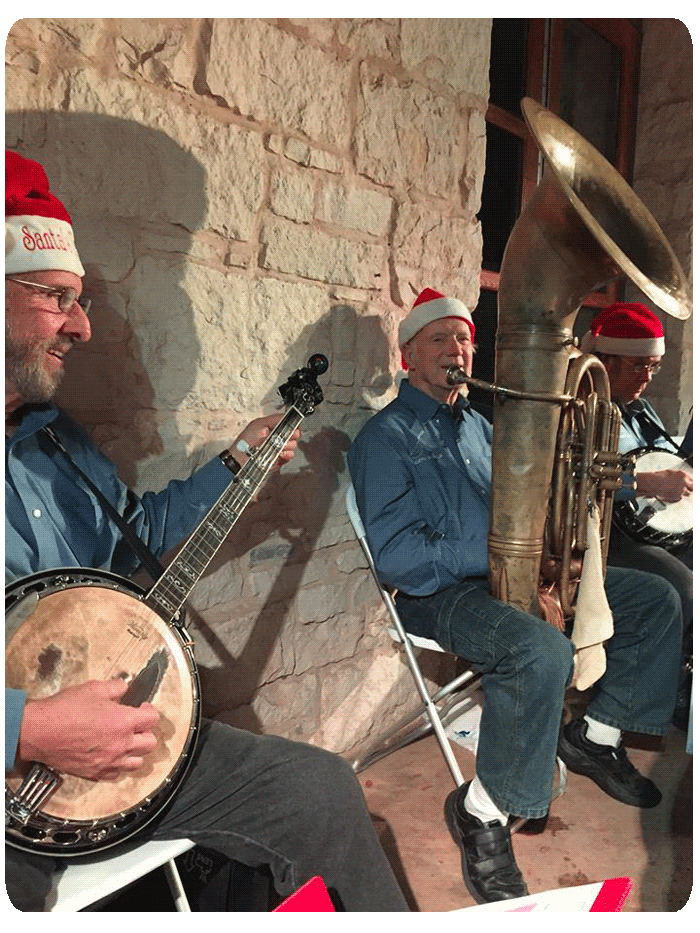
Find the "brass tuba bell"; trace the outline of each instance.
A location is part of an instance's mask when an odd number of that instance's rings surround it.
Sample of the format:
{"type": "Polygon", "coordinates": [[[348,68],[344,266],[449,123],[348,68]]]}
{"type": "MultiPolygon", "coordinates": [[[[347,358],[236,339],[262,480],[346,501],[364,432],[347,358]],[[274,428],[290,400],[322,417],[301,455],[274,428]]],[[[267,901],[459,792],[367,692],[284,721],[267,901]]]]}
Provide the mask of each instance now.
{"type": "Polygon", "coordinates": [[[561,563],[560,594],[566,612],[572,612],[570,561],[586,549],[585,515],[594,502],[602,506],[601,534],[605,556],[611,498],[622,470],[617,453],[619,415],[610,398],[607,374],[597,357],[581,354],[574,344],[573,325],[580,306],[589,294],[625,273],[659,308],[682,320],[692,313],[688,285],[679,263],[656,221],[622,177],[591,144],[536,101],[525,98],[521,105],[527,124],[545,158],[544,176],[517,221],[508,240],[500,274],[493,430],[493,492],[489,544],[490,585],[493,596],[540,616],[538,595],[544,543],[561,563]],[[580,398],[583,386],[589,398],[580,398]]]}

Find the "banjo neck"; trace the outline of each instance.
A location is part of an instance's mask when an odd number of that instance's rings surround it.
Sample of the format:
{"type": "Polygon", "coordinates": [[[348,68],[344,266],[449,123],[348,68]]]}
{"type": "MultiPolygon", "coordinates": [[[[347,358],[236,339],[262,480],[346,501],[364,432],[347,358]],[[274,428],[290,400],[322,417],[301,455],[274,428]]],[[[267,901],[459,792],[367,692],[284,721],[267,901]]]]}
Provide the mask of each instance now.
{"type": "Polygon", "coordinates": [[[328,369],[328,360],[315,353],[304,368],[295,371],[278,391],[288,409],[223,492],[148,593],[138,585],[108,572],[85,568],[66,568],[40,572],[10,584],[6,590],[6,629],[12,632],[5,649],[6,683],[35,699],[87,681],[121,677],[130,684],[120,702],[130,705],[154,702],[162,720],[157,732],[158,750],[140,769],[112,780],[94,781],[71,774],[62,774],[41,763],[22,763],[6,776],[6,841],[17,848],[37,852],[76,855],[105,848],[139,832],[166,805],[187,772],[196,743],[200,717],[200,692],[192,642],[180,618],[185,602],[249,502],[255,497],[302,419],[311,414],[324,397],[316,378],[328,369]]]}
{"type": "Polygon", "coordinates": [[[282,451],[306,414],[293,404],[260,446],[249,451],[249,458],[217,501],[211,508],[158,580],[144,598],[144,602],[172,623],[178,620],[184,604],[247,506],[257,494],[282,451]]]}
{"type": "Polygon", "coordinates": [[[259,447],[250,450],[248,460],[182,547],[174,559],[144,598],[144,602],[171,623],[177,622],[185,602],[248,504],[257,494],[282,451],[304,417],[313,413],[316,406],[324,398],[316,378],[328,369],[328,360],[321,353],[310,356],[306,366],[296,371],[278,390],[289,409],[259,447]]]}

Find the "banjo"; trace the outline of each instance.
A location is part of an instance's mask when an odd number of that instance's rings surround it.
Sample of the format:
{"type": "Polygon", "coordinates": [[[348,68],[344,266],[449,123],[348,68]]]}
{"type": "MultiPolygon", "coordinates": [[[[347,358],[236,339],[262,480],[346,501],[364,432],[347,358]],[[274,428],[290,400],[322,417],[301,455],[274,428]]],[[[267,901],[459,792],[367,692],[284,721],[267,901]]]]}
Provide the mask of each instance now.
{"type": "MultiPolygon", "coordinates": [[[[672,553],[684,547],[693,539],[693,497],[691,493],[673,504],[658,499],[639,496],[634,500],[615,503],[612,520],[616,528],[628,537],[637,542],[659,546],[672,553]]],[[[669,451],[652,447],[643,447],[624,455],[634,460],[636,472],[654,472],[667,469],[684,471],[691,475],[693,471],[689,460],[669,451]]]]}
{"type": "Polygon", "coordinates": [[[240,515],[257,493],[298,425],[324,398],[316,378],[328,369],[328,360],[317,353],[278,390],[289,410],[257,449],[250,449],[247,461],[149,592],[116,574],[84,568],[66,568],[39,572],[14,582],[6,588],[6,686],[25,691],[30,699],[43,698],[87,681],[123,677],[129,685],[120,703],[135,706],[151,701],[159,711],[156,746],[136,772],[126,772],[115,779],[94,781],[62,773],[40,763],[29,762],[6,774],[6,843],[27,851],[68,856],[100,851],[137,833],[160,812],[173,795],[189,768],[199,729],[201,710],[200,690],[192,643],[184,625],[184,604],[240,515]]]}

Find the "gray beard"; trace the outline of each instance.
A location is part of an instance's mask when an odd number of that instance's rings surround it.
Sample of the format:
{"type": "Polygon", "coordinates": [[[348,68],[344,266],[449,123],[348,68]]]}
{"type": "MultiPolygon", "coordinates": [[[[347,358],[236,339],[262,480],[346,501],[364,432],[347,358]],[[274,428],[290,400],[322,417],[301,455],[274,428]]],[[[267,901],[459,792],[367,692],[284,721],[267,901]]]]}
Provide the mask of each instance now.
{"type": "Polygon", "coordinates": [[[48,402],[53,398],[61,382],[63,374],[60,370],[53,376],[48,373],[40,363],[47,346],[46,341],[38,341],[19,343],[6,331],[5,356],[6,377],[21,395],[25,403],[35,404],[48,402]]]}

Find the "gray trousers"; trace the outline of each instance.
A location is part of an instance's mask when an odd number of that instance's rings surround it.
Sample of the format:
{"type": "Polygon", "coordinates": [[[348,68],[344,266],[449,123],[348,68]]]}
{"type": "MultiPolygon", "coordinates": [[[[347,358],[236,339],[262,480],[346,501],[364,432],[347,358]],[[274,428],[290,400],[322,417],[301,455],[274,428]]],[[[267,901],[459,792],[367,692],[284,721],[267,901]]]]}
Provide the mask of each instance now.
{"type": "MultiPolygon", "coordinates": [[[[338,908],[348,911],[406,911],[408,907],[375,832],[358,782],[349,765],[336,755],[314,747],[273,736],[259,736],[218,723],[205,721],[193,765],[166,811],[144,830],[144,840],[185,838],[251,867],[269,866],[278,892],[284,898],[316,874],[321,876],[338,908]]],[[[6,846],[6,879],[8,894],[18,910],[43,911],[53,872],[61,866],[55,859],[23,853],[6,846]]]]}
{"type": "Polygon", "coordinates": [[[684,643],[687,653],[692,653],[693,603],[693,545],[692,540],[683,550],[673,554],[660,547],[631,540],[616,529],[611,529],[608,563],[614,566],[639,569],[650,573],[654,573],[666,579],[676,590],[681,600],[684,626],[684,643]]]}

